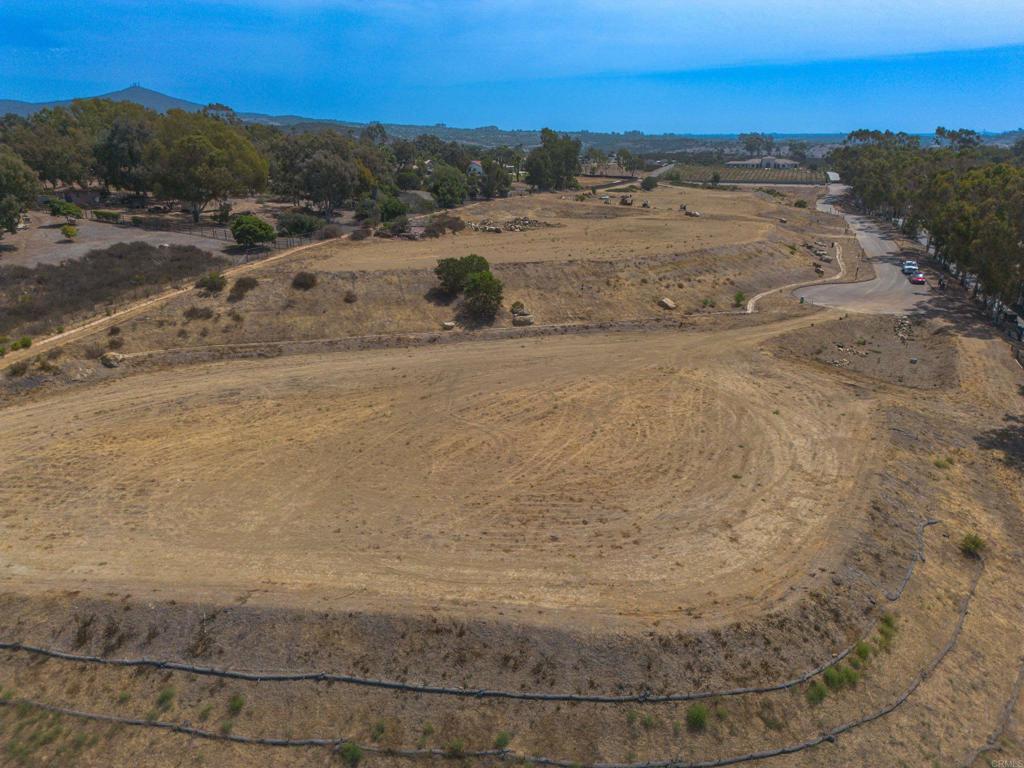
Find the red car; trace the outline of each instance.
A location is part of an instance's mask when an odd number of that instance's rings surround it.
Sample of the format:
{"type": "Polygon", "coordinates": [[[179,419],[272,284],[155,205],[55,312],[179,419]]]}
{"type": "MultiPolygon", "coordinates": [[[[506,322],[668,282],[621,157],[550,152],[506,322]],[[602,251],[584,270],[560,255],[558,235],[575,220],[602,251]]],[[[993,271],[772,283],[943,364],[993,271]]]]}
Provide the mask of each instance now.
{"type": "Polygon", "coordinates": [[[919,271],[914,274],[910,277],[910,283],[917,285],[923,285],[927,283],[924,273],[919,271]]]}

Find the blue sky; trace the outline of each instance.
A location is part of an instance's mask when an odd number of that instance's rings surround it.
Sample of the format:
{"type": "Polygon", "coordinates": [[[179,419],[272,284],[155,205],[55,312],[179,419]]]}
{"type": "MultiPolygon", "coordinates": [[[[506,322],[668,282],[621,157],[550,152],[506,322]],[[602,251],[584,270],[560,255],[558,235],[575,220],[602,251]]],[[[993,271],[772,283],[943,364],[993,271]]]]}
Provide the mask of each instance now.
{"type": "Polygon", "coordinates": [[[394,122],[507,127],[710,133],[761,130],[777,132],[832,132],[870,126],[925,132],[939,125],[1001,131],[1024,126],[1024,0],[846,0],[839,2],[739,0],[358,0],[0,0],[0,97],[37,101],[103,93],[134,83],[198,102],[221,101],[243,111],[394,122]]]}

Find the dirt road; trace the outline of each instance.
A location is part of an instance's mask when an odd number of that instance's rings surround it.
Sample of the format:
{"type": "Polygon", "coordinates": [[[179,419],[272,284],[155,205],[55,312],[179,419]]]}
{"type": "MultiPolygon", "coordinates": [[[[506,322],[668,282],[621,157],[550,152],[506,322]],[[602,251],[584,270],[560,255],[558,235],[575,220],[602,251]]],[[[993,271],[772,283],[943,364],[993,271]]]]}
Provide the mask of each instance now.
{"type": "MultiPolygon", "coordinates": [[[[812,286],[796,290],[794,294],[813,304],[869,314],[907,314],[919,309],[930,297],[930,287],[912,285],[899,268],[903,258],[896,233],[885,225],[863,216],[843,214],[851,229],[856,233],[859,243],[875,268],[876,278],[868,282],[812,286]]],[[[838,213],[833,204],[848,189],[843,185],[830,185],[828,195],[819,202],[819,210],[830,213],[838,213]]]]}

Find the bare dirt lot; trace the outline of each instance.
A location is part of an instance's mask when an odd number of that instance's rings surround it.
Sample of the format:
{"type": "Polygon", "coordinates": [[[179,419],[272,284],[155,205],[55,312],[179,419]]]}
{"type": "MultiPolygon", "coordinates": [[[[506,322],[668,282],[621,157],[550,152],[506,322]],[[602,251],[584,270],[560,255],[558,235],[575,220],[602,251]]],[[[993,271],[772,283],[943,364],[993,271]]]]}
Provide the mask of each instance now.
{"type": "MultiPolygon", "coordinates": [[[[480,218],[532,214],[563,226],[525,232],[463,234],[426,242],[332,243],[249,270],[260,282],[243,301],[180,295],[116,322],[129,357],[113,371],[80,356],[83,345],[111,338],[105,324],[68,343],[52,363],[65,371],[8,380],[0,410],[0,639],[112,659],[142,657],[254,672],[319,671],[459,689],[622,697],[627,701],[455,696],[336,681],[260,682],[179,670],[42,658],[17,648],[0,651],[0,742],[13,765],[353,765],[340,739],[362,743],[365,766],[413,766],[437,758],[487,765],[489,748],[583,764],[689,764],[815,743],[770,764],[800,766],[967,765],[1000,725],[1020,668],[1021,438],[1020,369],[984,325],[961,313],[906,321],[817,309],[779,293],[758,313],[712,312],[698,300],[715,280],[718,300],[813,279],[804,241],[840,239],[851,263],[860,257],[842,221],[822,213],[793,214],[760,192],[711,192],[697,204],[734,219],[735,242],[722,222],[717,244],[697,243],[676,220],[680,189],[653,192],[651,212],[541,196],[481,205],[480,218]],[[402,337],[452,312],[423,296],[434,258],[475,251],[493,260],[497,273],[561,331],[540,337],[459,329],[460,343],[402,345],[402,337]],[[197,363],[165,353],[176,342],[198,357],[204,346],[236,354],[226,324],[262,342],[392,332],[388,348],[309,353],[197,363]],[[652,299],[672,287],[682,302],[671,323],[614,325],[634,307],[663,320],[652,299]],[[224,740],[229,737],[326,738],[330,747],[256,746],[224,740]],[[27,701],[139,722],[119,725],[45,712],[27,701]],[[985,538],[985,560],[963,556],[957,546],[969,530],[985,538]],[[647,696],[704,693],[705,721],[697,723],[692,701],[653,701],[647,696]],[[300,295],[288,292],[298,267],[318,273],[318,287],[300,295]],[[615,254],[616,221],[649,236],[615,254]],[[156,722],[201,729],[203,739],[152,729],[156,722]],[[578,314],[593,305],[608,327],[580,325],[578,314]],[[183,321],[192,305],[210,307],[211,318],[183,321]],[[357,302],[339,298],[355,279],[357,302]],[[518,241],[532,261],[513,259],[518,241]]],[[[1012,719],[1001,755],[1016,757],[1012,719]]]]}

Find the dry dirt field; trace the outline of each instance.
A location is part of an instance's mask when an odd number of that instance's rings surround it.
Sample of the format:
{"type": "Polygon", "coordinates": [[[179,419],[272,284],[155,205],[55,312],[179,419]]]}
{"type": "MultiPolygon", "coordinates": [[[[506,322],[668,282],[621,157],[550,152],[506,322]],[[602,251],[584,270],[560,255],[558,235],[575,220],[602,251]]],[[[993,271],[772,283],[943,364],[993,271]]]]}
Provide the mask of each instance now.
{"type": "Polygon", "coordinates": [[[354,764],[354,752],[317,746],[252,746],[227,737],[352,739],[363,746],[362,765],[496,764],[495,743],[509,760],[545,757],[571,764],[688,765],[783,748],[844,729],[838,738],[796,753],[752,762],[788,766],[982,765],[987,758],[1020,758],[1020,726],[1006,705],[1020,695],[1022,588],[1021,373],[1002,343],[951,296],[911,321],[813,308],[782,292],[748,315],[729,299],[815,279],[803,242],[840,242],[846,276],[861,254],[840,217],[795,209],[760,193],[657,189],[649,211],[540,195],[467,207],[466,221],[526,216],[558,225],[525,232],[468,232],[431,241],[336,242],[243,269],[260,283],[240,302],[182,292],[32,349],[61,348],[51,370],[6,380],[0,403],[0,640],[116,659],[145,657],[234,670],[320,672],[466,689],[619,697],[782,687],[705,698],[707,722],[695,723],[691,701],[579,701],[455,696],[325,681],[259,682],[147,667],[123,668],[0,649],[0,765],[317,766],[354,764]],[[485,254],[506,284],[506,303],[523,296],[542,327],[437,330],[455,309],[429,299],[430,269],[438,256],[485,254]],[[82,353],[107,339],[116,324],[128,358],[112,371],[82,353]],[[51,713],[25,701],[138,721],[121,725],[51,713]],[[968,530],[985,537],[985,561],[961,555],[957,544],[968,530]],[[317,288],[296,293],[289,280],[299,268],[318,274],[317,288]],[[154,729],[159,722],[199,728],[211,739],[154,729]],[[211,308],[210,319],[184,321],[192,306],[211,308]],[[654,302],[673,295],[680,307],[667,315],[654,302]],[[680,199],[707,216],[682,218],[680,199]],[[998,752],[976,753],[994,735],[998,752]],[[826,693],[815,702],[810,679],[826,693]]]}

